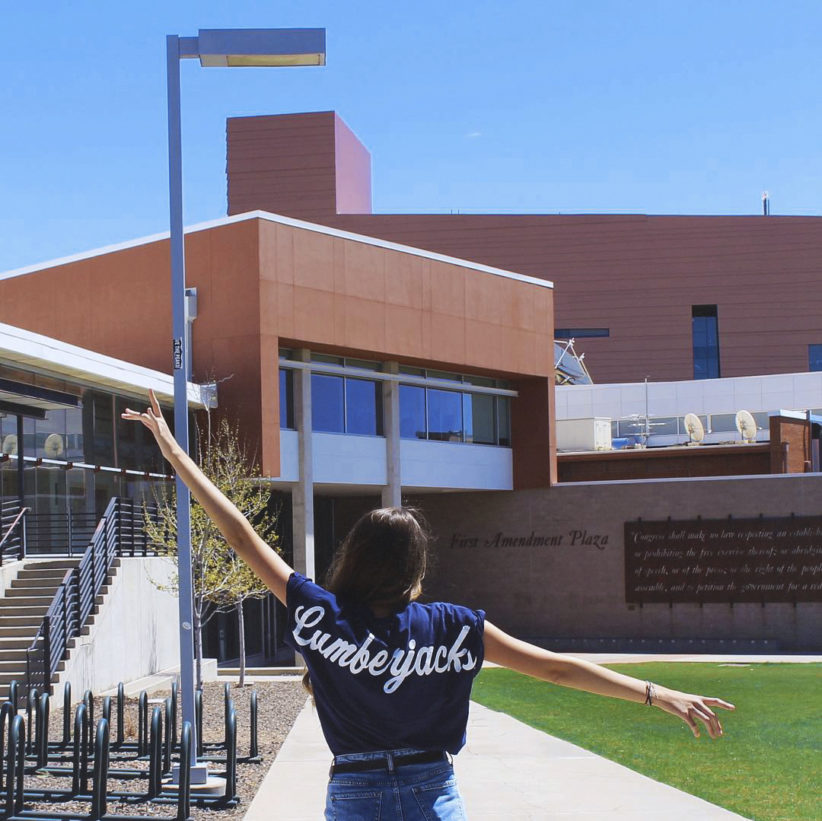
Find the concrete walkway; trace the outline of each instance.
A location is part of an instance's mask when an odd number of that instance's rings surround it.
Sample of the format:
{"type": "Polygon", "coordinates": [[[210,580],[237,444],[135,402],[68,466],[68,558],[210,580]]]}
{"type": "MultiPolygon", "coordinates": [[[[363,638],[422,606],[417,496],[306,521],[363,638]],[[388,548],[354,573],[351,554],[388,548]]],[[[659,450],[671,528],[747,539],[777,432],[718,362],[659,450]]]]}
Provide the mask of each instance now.
{"type": "MultiPolygon", "coordinates": [[[[455,769],[470,821],[549,821],[553,819],[577,819],[615,821],[699,821],[744,818],[703,800],[653,780],[574,745],[534,729],[506,715],[472,702],[467,732],[467,745],[455,759],[455,769]]],[[[326,745],[314,710],[310,703],[301,712],[245,816],[246,821],[267,821],[275,817],[283,821],[320,821],[323,816],[325,791],[331,755],[326,745]]],[[[573,654],[600,664],[660,661],[696,662],[741,665],[767,663],[820,663],[822,655],[777,655],[573,654]]]]}
{"type": "MultiPolygon", "coordinates": [[[[472,702],[467,734],[468,743],[455,759],[455,769],[470,821],[542,821],[567,818],[684,821],[701,821],[705,819],[740,819],[738,815],[653,780],[578,747],[531,728],[510,717],[472,702]]],[[[314,708],[308,703],[299,716],[247,812],[245,821],[317,821],[323,817],[324,799],[331,756],[323,738],[314,708]]]]}

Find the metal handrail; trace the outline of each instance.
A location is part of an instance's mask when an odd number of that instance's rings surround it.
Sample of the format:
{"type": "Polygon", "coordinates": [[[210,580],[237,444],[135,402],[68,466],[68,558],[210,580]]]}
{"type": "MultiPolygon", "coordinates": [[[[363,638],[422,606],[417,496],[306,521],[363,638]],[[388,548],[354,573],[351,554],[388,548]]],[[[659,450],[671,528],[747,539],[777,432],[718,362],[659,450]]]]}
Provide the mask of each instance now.
{"type": "Polygon", "coordinates": [[[52,677],[62,659],[67,658],[69,641],[80,633],[94,608],[96,598],[108,575],[114,558],[118,556],[156,555],[143,531],[144,515],[156,516],[154,506],[138,505],[128,500],[112,498],[98,524],[78,565],[67,572],[50,605],[32,644],[27,650],[27,691],[36,686],[41,692],[50,691],[52,677]],[[135,514],[139,507],[139,527],[136,526],[135,514]]]}
{"type": "MultiPolygon", "coordinates": [[[[14,520],[0,539],[0,565],[2,565],[4,555],[3,546],[10,537],[15,528],[25,515],[26,513],[30,512],[30,508],[26,507],[22,507],[14,518],[14,520]]],[[[21,559],[24,552],[23,547],[23,543],[21,543],[19,554],[21,559]]]]}
{"type": "Polygon", "coordinates": [[[99,519],[94,513],[73,511],[70,508],[60,513],[33,513],[26,518],[26,546],[27,554],[54,555],[55,553],[72,555],[82,555],[89,543],[99,519]]]}

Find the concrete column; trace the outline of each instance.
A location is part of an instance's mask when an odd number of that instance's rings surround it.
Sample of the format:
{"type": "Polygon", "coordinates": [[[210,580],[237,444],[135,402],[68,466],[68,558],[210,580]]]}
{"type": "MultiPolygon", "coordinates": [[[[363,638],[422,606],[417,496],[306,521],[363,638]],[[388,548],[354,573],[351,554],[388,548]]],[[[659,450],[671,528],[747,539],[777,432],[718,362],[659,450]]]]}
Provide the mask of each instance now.
{"type": "MultiPolygon", "coordinates": [[[[314,510],[312,441],[312,415],[311,374],[306,370],[294,370],[294,381],[295,423],[298,433],[299,481],[292,494],[293,561],[295,570],[310,578],[315,579],[314,510]]],[[[310,350],[300,349],[295,352],[295,359],[304,362],[310,362],[310,350]]]]}
{"type": "MultiPolygon", "coordinates": [[[[383,382],[383,421],[386,450],[386,472],[387,484],[382,488],[381,501],[384,507],[401,507],[401,469],[399,391],[399,384],[394,381],[383,382]]],[[[383,371],[395,374],[399,372],[399,366],[397,362],[386,362],[383,366],[383,371]]]]}

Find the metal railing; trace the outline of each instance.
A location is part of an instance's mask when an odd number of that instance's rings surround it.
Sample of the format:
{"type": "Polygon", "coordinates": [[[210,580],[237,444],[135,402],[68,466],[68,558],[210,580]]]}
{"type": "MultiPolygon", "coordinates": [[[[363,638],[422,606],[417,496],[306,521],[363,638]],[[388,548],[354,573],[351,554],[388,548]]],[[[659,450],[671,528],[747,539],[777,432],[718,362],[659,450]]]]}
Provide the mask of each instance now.
{"type": "Polygon", "coordinates": [[[26,549],[26,538],[25,519],[31,508],[22,507],[16,502],[3,502],[0,506],[0,567],[6,561],[18,561],[24,557],[26,549]]]}
{"type": "Polygon", "coordinates": [[[67,657],[69,640],[79,635],[95,606],[95,600],[106,580],[114,558],[157,555],[144,530],[145,515],[157,517],[156,505],[145,505],[125,499],[112,498],[103,516],[95,528],[78,566],[67,571],[55,595],[36,636],[27,652],[26,664],[27,692],[34,686],[41,692],[50,692],[51,680],[61,660],[67,657]]]}
{"type": "Polygon", "coordinates": [[[94,533],[99,517],[94,512],[77,512],[69,510],[61,513],[32,513],[26,517],[26,555],[47,555],[54,554],[74,556],[82,554],[87,547],[94,533]]]}
{"type": "MultiPolygon", "coordinates": [[[[96,513],[70,510],[58,513],[34,513],[30,507],[21,507],[17,501],[3,502],[0,511],[0,567],[4,562],[20,560],[26,556],[78,556],[85,552],[93,536],[100,517],[96,513]]],[[[121,511],[125,530],[134,529],[134,523],[127,525],[128,517],[121,511]]],[[[142,523],[142,506],[137,509],[138,528],[142,523]]]]}

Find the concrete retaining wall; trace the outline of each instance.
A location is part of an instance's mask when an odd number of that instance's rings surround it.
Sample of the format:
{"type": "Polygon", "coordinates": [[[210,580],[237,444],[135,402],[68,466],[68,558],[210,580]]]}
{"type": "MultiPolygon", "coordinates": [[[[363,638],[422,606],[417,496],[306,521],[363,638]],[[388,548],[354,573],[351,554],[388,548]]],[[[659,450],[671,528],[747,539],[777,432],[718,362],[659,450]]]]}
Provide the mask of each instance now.
{"type": "Polygon", "coordinates": [[[75,701],[87,688],[96,693],[115,687],[120,681],[126,682],[179,666],[178,604],[176,595],[159,589],[157,585],[167,585],[177,568],[168,558],[123,558],[102,608],[88,636],[80,636],[70,654],[66,669],[60,672],[54,688],[54,699],[62,699],[64,681],[70,681],[75,701]]]}
{"type": "Polygon", "coordinates": [[[4,595],[6,591],[17,577],[24,564],[22,561],[14,561],[0,567],[0,595],[4,595]]]}

